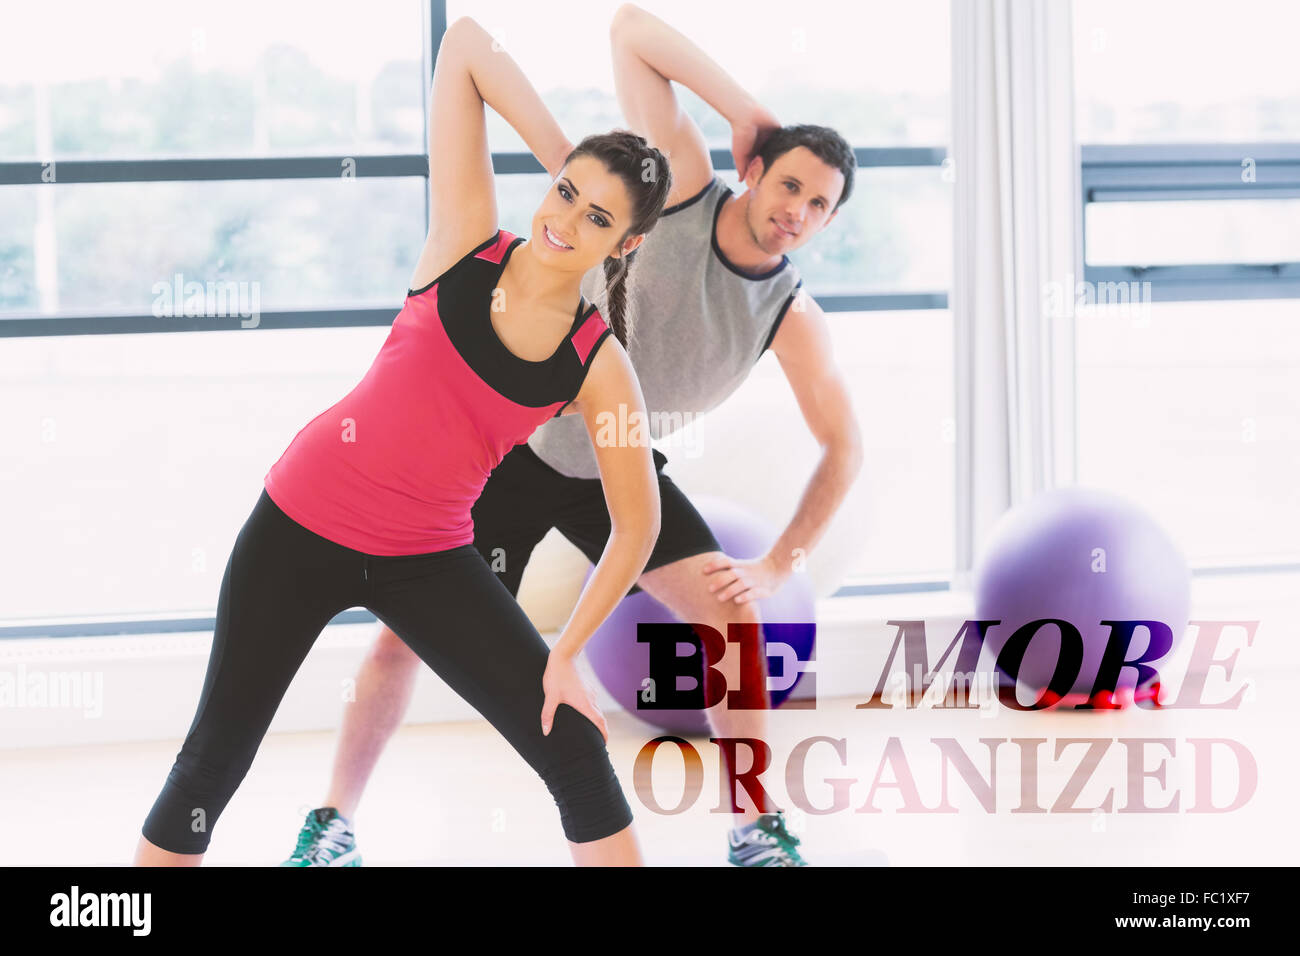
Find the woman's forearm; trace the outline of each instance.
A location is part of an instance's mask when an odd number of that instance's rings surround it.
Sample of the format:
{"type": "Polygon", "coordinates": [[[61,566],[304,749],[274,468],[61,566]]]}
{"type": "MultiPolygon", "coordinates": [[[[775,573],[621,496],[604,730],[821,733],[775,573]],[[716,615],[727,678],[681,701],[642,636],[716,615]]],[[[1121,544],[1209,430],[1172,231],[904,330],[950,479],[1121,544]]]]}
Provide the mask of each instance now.
{"type": "Polygon", "coordinates": [[[603,553],[559,639],[552,652],[574,657],[598,627],[615,609],[642,573],[652,551],[657,535],[657,529],[652,528],[638,533],[612,531],[603,553]]]}
{"type": "Polygon", "coordinates": [[[565,157],[572,147],[561,128],[532,85],[512,58],[478,22],[469,17],[461,17],[448,28],[449,35],[454,29],[457,52],[464,58],[472,80],[482,100],[509,123],[552,177],[558,174],[565,157]]]}

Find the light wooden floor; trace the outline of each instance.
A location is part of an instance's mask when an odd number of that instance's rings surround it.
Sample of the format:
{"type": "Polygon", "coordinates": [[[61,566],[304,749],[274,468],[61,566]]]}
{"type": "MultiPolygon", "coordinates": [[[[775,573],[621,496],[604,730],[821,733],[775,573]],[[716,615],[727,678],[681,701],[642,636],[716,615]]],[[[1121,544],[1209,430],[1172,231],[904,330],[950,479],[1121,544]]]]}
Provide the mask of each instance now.
{"type": "MultiPolygon", "coordinates": [[[[1192,620],[1260,620],[1252,646],[1246,647],[1240,630],[1224,642],[1219,657],[1238,649],[1231,677],[1211,668],[1206,696],[1221,701],[1243,686],[1249,689],[1239,709],[1087,712],[857,710],[861,697],[823,697],[814,711],[777,711],[768,738],[775,758],[763,781],[780,804],[791,808],[786,761],[798,741],[821,735],[845,740],[844,765],[826,743],[812,747],[803,775],[812,804],[827,806],[833,778],[854,778],[846,811],[805,817],[804,854],[813,865],[1293,865],[1300,848],[1294,810],[1300,775],[1296,760],[1297,690],[1300,686],[1300,575],[1274,573],[1249,580],[1227,576],[1194,581],[1192,620]],[[1228,747],[1213,748],[1209,768],[1198,768],[1193,738],[1226,738],[1238,742],[1258,766],[1258,787],[1243,808],[1227,813],[1192,813],[1199,779],[1220,807],[1237,791],[1238,772],[1228,747]],[[1072,737],[1112,741],[1074,803],[1082,812],[1018,813],[1022,791],[1037,788],[1039,806],[1052,807],[1088,749],[1072,737]],[[947,804],[940,798],[945,764],[936,741],[948,738],[970,758],[973,772],[988,776],[988,742],[999,740],[994,807],[985,809],[957,770],[948,768],[947,804]],[[1143,767],[1154,771],[1164,760],[1165,776],[1144,782],[1147,806],[1164,806],[1178,792],[1178,812],[1123,812],[1130,802],[1129,750],[1119,739],[1169,738],[1175,752],[1150,744],[1143,767]],[[899,769],[909,771],[925,813],[900,812],[899,769]],[[1019,739],[1044,738],[1037,767],[1022,771],[1019,739]],[[907,764],[880,764],[890,739],[907,764]],[[871,802],[883,812],[862,812],[878,774],[881,782],[871,802]],[[1111,812],[1089,812],[1108,800],[1111,812]]],[[[570,861],[554,807],[544,785],[489,725],[478,721],[405,726],[396,734],[377,769],[354,822],[366,865],[565,865],[570,861]]],[[[141,825],[180,746],[173,741],[76,747],[0,749],[0,865],[118,865],[130,861],[141,825]]],[[[276,864],[290,852],[305,812],[324,797],[333,756],[334,732],[268,735],[248,776],[215,829],[208,862],[219,865],[276,864]]],[[[638,751],[658,733],[625,712],[608,713],[611,755],[632,807],[646,862],[662,865],[725,865],[726,814],[712,812],[719,804],[717,748],[700,740],[706,778],[700,798],[685,812],[670,816],[652,812],[634,791],[632,768],[638,751]]],[[[816,666],[828,686],[874,685],[880,670],[857,677],[846,645],[829,645],[816,666]]],[[[665,807],[681,795],[681,760],[663,747],[655,764],[654,786],[665,807]]],[[[871,651],[882,663],[886,648],[875,631],[871,651]]]]}
{"type": "MultiPolygon", "coordinates": [[[[810,863],[839,865],[1100,864],[1284,864],[1295,858],[1295,653],[1287,650],[1288,667],[1243,666],[1257,679],[1253,699],[1236,711],[1143,711],[1105,714],[992,712],[862,711],[852,699],[822,700],[815,712],[779,712],[771,736],[777,771],[764,776],[773,793],[789,807],[783,769],[792,744],[818,734],[846,739],[847,767],[840,767],[829,745],[814,747],[805,771],[810,799],[822,805],[831,798],[825,778],[854,777],[849,811],[806,817],[805,850],[810,863]],[[1174,738],[1164,784],[1147,781],[1147,803],[1166,804],[1175,788],[1181,791],[1178,813],[1015,813],[1023,783],[1035,777],[1041,806],[1052,805],[1084,753],[1084,744],[1070,745],[1059,762],[1051,758],[1061,738],[1174,738]],[[882,813],[860,813],[889,737],[897,737],[925,807],[938,807],[942,760],[932,738],[953,738],[985,774],[989,754],[980,738],[1047,738],[1038,772],[1022,779],[1016,744],[1000,745],[994,813],[981,808],[956,772],[949,771],[949,801],[956,812],[899,813],[898,789],[880,788],[874,801],[882,813]],[[1245,808],[1225,814],[1188,814],[1197,775],[1189,737],[1228,737],[1245,745],[1259,765],[1259,788],[1245,808]]],[[[393,738],[356,816],[359,843],[368,865],[567,865],[568,855],[548,792],[489,725],[470,723],[406,726],[393,738]]],[[[140,826],[173,759],[177,742],[0,752],[0,813],[7,823],[0,864],[116,865],[129,861],[140,826]]],[[[323,796],[335,738],[331,732],[269,736],[247,778],[214,831],[210,864],[274,864],[290,851],[304,811],[323,796]]],[[[610,714],[612,758],[634,809],[646,862],[664,865],[723,865],[726,815],[709,812],[718,802],[716,749],[701,741],[707,779],[702,796],[689,811],[673,816],[655,814],[632,791],[632,765],[638,749],[655,734],[628,714],[610,714]]],[[[1115,811],[1127,804],[1126,751],[1113,742],[1076,804],[1095,808],[1113,788],[1115,811]]],[[[662,749],[654,780],[666,805],[680,794],[680,761],[662,749]]],[[[1224,750],[1214,752],[1214,799],[1225,803],[1238,776],[1224,750]]],[[[1153,769],[1165,750],[1149,750],[1146,766],[1153,769]]],[[[1270,638],[1262,627],[1255,648],[1268,648],[1270,638]]],[[[889,766],[881,780],[897,779],[889,766]]]]}

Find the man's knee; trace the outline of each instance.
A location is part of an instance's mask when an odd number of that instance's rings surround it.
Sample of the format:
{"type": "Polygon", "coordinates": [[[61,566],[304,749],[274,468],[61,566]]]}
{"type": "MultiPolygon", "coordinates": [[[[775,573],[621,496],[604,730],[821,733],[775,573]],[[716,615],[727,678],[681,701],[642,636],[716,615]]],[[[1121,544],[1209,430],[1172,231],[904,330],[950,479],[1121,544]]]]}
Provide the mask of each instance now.
{"type": "Polygon", "coordinates": [[[743,624],[762,624],[762,613],[757,600],[746,601],[738,604],[733,600],[721,601],[712,598],[715,604],[719,605],[719,613],[725,621],[743,624]]]}
{"type": "Polygon", "coordinates": [[[679,620],[710,625],[725,634],[727,624],[762,623],[761,612],[757,601],[736,602],[731,599],[720,601],[714,592],[709,590],[719,572],[705,573],[703,569],[713,559],[722,555],[720,551],[694,555],[642,573],[637,583],[644,590],[674,613],[679,620]]]}
{"type": "Polygon", "coordinates": [[[673,602],[677,603],[689,600],[699,600],[701,594],[707,594],[708,576],[703,573],[703,567],[710,560],[722,556],[722,552],[707,552],[688,556],[642,572],[636,581],[637,585],[663,603],[673,602]]]}

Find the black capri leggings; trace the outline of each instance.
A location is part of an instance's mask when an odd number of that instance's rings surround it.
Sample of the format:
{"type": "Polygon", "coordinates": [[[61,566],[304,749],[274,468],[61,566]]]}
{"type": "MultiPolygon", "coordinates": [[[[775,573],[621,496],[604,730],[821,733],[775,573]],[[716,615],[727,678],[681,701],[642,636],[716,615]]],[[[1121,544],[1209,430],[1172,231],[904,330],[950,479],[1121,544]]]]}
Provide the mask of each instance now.
{"type": "Polygon", "coordinates": [[[556,801],[565,835],[571,842],[587,842],[613,835],[632,823],[632,814],[613,769],[600,731],[588,718],[566,704],[558,707],[548,736],[541,733],[542,678],[550,650],[530,621],[473,544],[412,556],[373,556],[338,545],[289,519],[264,490],[238,536],[223,577],[208,668],[197,711],[184,743],[143,828],[143,836],[160,848],[185,855],[206,852],[214,824],[246,774],[284,694],[319,633],[336,614],[355,605],[369,609],[498,730],[542,778],[556,801]]]}

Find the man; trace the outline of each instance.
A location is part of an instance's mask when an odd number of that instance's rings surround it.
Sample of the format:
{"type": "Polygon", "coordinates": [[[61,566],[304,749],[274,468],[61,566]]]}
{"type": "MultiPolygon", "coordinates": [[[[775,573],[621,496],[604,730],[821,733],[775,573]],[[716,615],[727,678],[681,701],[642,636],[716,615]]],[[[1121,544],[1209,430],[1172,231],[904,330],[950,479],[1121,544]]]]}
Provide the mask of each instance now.
{"type": "MultiPolygon", "coordinates": [[[[758,600],[776,591],[793,571],[795,553],[809,553],[825,532],[860,469],[863,451],[846,381],[834,363],[828,324],[786,256],[828,226],[852,190],[855,163],[851,148],[835,131],[815,126],[784,127],[690,41],[662,21],[632,4],[624,4],[615,14],[610,30],[617,94],[629,127],[669,156],[674,180],[663,215],[636,253],[627,294],[634,319],[628,353],[638,374],[655,439],[719,404],[739,387],[765,349],[775,352],[822,454],[792,519],[765,556],[742,560],[726,555],[695,508],[662,469],[667,458],[656,449],[662,513],[660,536],[637,584],[684,621],[727,632],[728,623],[760,624],[758,600]],[[714,172],[703,135],[677,102],[673,81],[693,90],[731,123],[733,154],[747,190],[737,197],[714,172]]],[[[491,476],[473,510],[476,546],[515,594],[532,550],[553,526],[596,562],[611,531],[590,436],[578,415],[555,417],[507,455],[491,476]]],[[[294,854],[284,865],[358,865],[360,861],[349,822],[384,744],[400,723],[421,662],[391,631],[383,629],[357,677],[357,700],[347,711],[326,805],[309,813],[294,854]]],[[[742,791],[739,814],[728,835],[728,860],[739,866],[805,866],[777,807],[754,807],[742,791]]],[[[766,711],[727,709],[725,700],[707,712],[716,736],[764,739],[766,711]]],[[[739,654],[732,651],[717,665],[731,687],[738,687],[739,654]]],[[[600,269],[583,280],[584,296],[602,302],[600,269]]],[[[767,686],[763,661],[746,679],[767,686]]]]}

